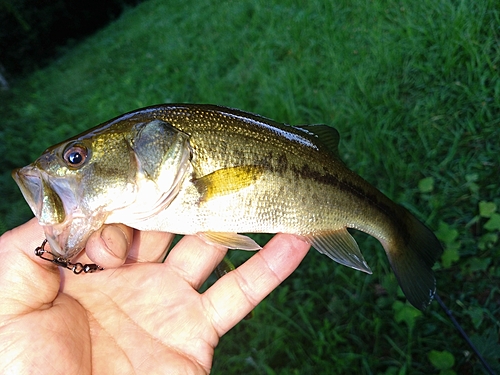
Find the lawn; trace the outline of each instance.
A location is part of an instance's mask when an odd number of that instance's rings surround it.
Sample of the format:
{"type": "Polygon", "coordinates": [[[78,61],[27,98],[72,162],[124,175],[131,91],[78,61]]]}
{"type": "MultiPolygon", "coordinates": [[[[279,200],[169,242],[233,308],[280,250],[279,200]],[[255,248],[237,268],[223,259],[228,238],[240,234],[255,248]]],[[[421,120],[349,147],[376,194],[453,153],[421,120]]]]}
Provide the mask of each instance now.
{"type": "MultiPolygon", "coordinates": [[[[148,105],[166,102],[214,103],[253,112],[290,124],[325,123],[340,130],[340,155],[354,170],[435,230],[446,250],[436,269],[439,293],[495,370],[500,372],[500,243],[498,237],[500,230],[500,6],[496,0],[346,1],[329,2],[313,1],[170,1],[150,0],[124,13],[118,20],[68,51],[50,66],[14,83],[10,91],[0,92],[0,187],[4,198],[0,202],[0,233],[28,220],[32,215],[10,175],[10,169],[28,164],[47,147],[121,113],[148,105]]],[[[396,283],[381,245],[371,237],[355,234],[374,275],[367,275],[339,265],[312,250],[297,271],[256,308],[253,319],[243,321],[223,337],[215,355],[213,374],[482,374],[484,369],[435,302],[423,314],[407,304],[396,283]]],[[[242,255],[234,251],[235,262],[241,261],[242,255]]]]}

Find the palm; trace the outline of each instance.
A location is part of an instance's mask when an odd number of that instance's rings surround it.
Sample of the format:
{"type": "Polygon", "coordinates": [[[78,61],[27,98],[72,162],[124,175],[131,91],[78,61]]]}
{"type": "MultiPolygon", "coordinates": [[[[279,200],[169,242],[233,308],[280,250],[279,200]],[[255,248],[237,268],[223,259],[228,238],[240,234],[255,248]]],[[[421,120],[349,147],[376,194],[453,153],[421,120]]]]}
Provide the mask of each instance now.
{"type": "MultiPolygon", "coordinates": [[[[7,271],[8,288],[3,288],[2,318],[16,316],[0,329],[0,334],[14,342],[1,350],[2,362],[9,358],[11,363],[24,357],[22,370],[31,373],[36,369],[41,373],[103,373],[166,373],[209,373],[214,349],[220,337],[240,320],[268,293],[297,266],[309,247],[290,236],[281,245],[282,253],[274,249],[273,257],[264,249],[239,269],[227,275],[202,295],[197,290],[225,254],[225,250],[207,245],[197,238],[190,236],[184,238],[172,251],[165,263],[141,263],[87,275],[75,275],[65,270],[61,281],[58,271],[49,264],[37,263],[22,257],[13,258],[12,252],[6,255],[0,242],[0,255],[4,261],[25,262],[21,282],[7,271]],[[285,263],[275,269],[275,262],[285,263]],[[29,289],[30,285],[36,284],[36,289],[29,289]],[[18,289],[14,294],[8,287],[18,289]],[[30,302],[15,303],[22,299],[30,302]]],[[[135,241],[132,252],[141,260],[154,261],[160,259],[171,236],[157,233],[149,239],[144,235],[141,241],[135,241]],[[147,250],[153,241],[157,245],[155,253],[147,250]]],[[[32,240],[23,242],[23,246],[36,246],[41,238],[39,230],[32,240]]]]}
{"type": "Polygon", "coordinates": [[[209,371],[214,348],[218,341],[219,335],[207,318],[202,296],[173,268],[165,264],[145,263],[123,268],[113,271],[112,278],[104,272],[84,277],[72,276],[65,290],[82,304],[88,316],[92,343],[92,358],[95,373],[107,374],[118,368],[122,374],[124,364],[138,373],[153,374],[154,369],[177,365],[179,373],[204,373],[209,371]],[[92,279],[89,285],[88,279],[92,279]]]}

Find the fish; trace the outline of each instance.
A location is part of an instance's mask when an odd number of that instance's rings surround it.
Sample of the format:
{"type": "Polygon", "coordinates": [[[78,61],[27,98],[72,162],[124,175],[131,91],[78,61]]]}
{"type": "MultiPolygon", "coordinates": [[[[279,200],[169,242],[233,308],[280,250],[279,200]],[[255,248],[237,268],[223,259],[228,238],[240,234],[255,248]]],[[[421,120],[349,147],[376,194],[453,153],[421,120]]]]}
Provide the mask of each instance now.
{"type": "Polygon", "coordinates": [[[34,214],[43,228],[52,250],[63,259],[70,259],[83,250],[90,234],[105,224],[121,223],[143,231],[161,231],[187,235],[197,235],[207,243],[221,245],[231,249],[256,250],[261,248],[254,240],[241,233],[290,233],[302,238],[318,251],[341,264],[368,273],[372,272],[348,228],[361,231],[378,239],[384,249],[401,288],[410,303],[422,310],[431,302],[436,290],[436,282],[432,267],[444,250],[432,231],[405,208],[393,201],[346,166],[339,156],[339,133],[335,128],[321,124],[292,126],[239,110],[208,104],[162,104],[143,108],[121,115],[70,139],[49,148],[34,162],[11,173],[34,214]]]}

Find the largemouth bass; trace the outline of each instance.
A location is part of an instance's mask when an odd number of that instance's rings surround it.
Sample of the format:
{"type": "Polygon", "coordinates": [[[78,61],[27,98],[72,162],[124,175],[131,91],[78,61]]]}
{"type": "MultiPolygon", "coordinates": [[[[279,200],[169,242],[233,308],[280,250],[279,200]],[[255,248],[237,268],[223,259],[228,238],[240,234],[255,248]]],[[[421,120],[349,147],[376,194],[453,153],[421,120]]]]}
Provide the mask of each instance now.
{"type": "Polygon", "coordinates": [[[122,223],[137,229],[199,235],[208,243],[246,250],[256,250],[260,248],[251,238],[237,233],[291,233],[301,236],[317,250],[344,265],[366,272],[371,272],[348,228],[354,228],[377,238],[383,246],[403,291],[410,302],[419,309],[424,309],[430,302],[435,292],[435,279],[431,268],[442,252],[442,247],[434,234],[405,208],[395,203],[347,167],[338,156],[339,133],[333,128],[323,125],[291,126],[237,110],[211,105],[172,104],[147,107],[117,117],[71,139],[50,148],[32,164],[13,172],[13,176],[32,210],[42,226],[53,251],[65,259],[70,259],[82,250],[90,234],[106,223],[122,223]]]}

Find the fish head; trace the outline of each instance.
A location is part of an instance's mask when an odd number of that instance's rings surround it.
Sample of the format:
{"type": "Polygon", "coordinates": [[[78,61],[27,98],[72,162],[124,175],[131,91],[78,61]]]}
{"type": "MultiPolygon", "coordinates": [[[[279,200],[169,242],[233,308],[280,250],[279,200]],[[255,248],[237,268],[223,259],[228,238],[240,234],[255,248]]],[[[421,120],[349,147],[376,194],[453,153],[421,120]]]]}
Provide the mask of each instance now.
{"type": "Polygon", "coordinates": [[[190,158],[189,137],[161,120],[144,121],[138,120],[107,123],[74,138],[49,148],[34,162],[22,168],[13,171],[12,175],[28,204],[44,230],[52,251],[65,259],[70,259],[83,249],[90,234],[107,222],[120,222],[127,223],[127,214],[128,220],[139,221],[168,205],[178,191],[176,188],[187,169],[190,158]]]}

